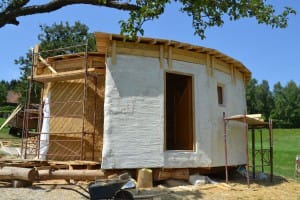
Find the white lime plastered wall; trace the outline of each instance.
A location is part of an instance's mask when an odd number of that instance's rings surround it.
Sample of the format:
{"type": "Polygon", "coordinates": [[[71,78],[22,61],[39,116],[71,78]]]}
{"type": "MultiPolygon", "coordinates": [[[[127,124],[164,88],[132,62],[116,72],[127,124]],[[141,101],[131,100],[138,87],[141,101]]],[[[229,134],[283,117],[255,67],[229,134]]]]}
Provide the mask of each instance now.
{"type": "MultiPolygon", "coordinates": [[[[224,152],[222,112],[226,112],[227,115],[242,114],[246,108],[243,82],[239,76],[236,85],[231,80],[231,76],[219,71],[214,71],[213,76],[208,76],[204,65],[190,63],[177,61],[173,61],[171,70],[167,70],[167,62],[165,62],[165,69],[160,69],[160,64],[158,59],[152,58],[133,56],[118,55],[116,65],[111,64],[110,58],[107,62],[104,114],[104,141],[102,157],[102,168],[106,169],[121,168],[141,168],[145,167],[152,168],[160,167],[171,168],[194,167],[211,167],[224,165],[224,152]],[[164,145],[165,107],[164,103],[165,71],[187,74],[193,76],[194,88],[194,120],[195,152],[173,151],[164,151],[164,145]],[[225,106],[218,105],[216,88],[218,83],[224,85],[225,93],[225,106]]],[[[241,164],[245,163],[244,154],[244,145],[241,124],[235,124],[230,128],[229,145],[229,154],[234,154],[229,159],[229,164],[241,164]]]]}

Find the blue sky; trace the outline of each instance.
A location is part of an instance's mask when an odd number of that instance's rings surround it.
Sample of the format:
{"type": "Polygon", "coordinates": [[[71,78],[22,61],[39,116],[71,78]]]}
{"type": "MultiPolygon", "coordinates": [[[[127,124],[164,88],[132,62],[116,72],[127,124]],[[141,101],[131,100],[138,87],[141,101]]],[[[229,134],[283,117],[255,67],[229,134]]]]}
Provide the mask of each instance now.
{"type": "MultiPolygon", "coordinates": [[[[298,11],[298,15],[290,17],[289,27],[285,29],[276,29],[263,25],[258,25],[254,19],[245,19],[234,22],[227,22],[221,27],[209,28],[206,32],[207,39],[203,40],[193,34],[192,22],[190,18],[184,14],[178,12],[178,6],[175,4],[168,6],[164,15],[157,20],[146,23],[144,27],[146,37],[152,37],[166,39],[170,39],[216,49],[242,62],[252,71],[253,77],[259,80],[268,80],[271,87],[279,80],[284,86],[288,81],[293,80],[300,86],[299,70],[300,66],[299,58],[300,54],[300,2],[293,0],[277,1],[272,1],[280,11],[286,5],[293,7],[298,11]]],[[[118,21],[127,18],[127,13],[111,9],[82,5],[75,5],[47,14],[42,14],[18,18],[20,22],[20,26],[7,25],[0,29],[0,42],[1,46],[0,51],[0,80],[7,80],[16,79],[20,76],[19,67],[14,64],[14,60],[23,55],[38,42],[37,36],[40,32],[39,24],[44,24],[50,25],[55,22],[66,21],[72,22],[79,21],[85,24],[90,28],[90,32],[98,31],[116,33],[120,32],[118,21]]],[[[35,0],[34,2],[44,2],[35,0]]]]}

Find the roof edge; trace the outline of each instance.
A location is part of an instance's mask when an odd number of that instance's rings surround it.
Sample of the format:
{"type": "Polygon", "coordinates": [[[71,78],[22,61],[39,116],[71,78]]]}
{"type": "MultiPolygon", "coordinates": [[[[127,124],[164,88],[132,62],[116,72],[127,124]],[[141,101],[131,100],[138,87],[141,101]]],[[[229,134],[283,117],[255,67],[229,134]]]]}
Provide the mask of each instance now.
{"type": "Polygon", "coordinates": [[[172,46],[172,47],[200,53],[203,53],[214,56],[219,59],[228,64],[232,64],[236,66],[238,70],[245,74],[246,78],[246,82],[248,82],[251,78],[251,71],[241,62],[215,49],[211,48],[209,48],[197,45],[193,45],[188,43],[185,43],[174,40],[161,39],[157,38],[141,37],[139,36],[134,39],[131,39],[126,35],[117,34],[101,32],[95,32],[96,41],[98,44],[97,38],[105,39],[106,40],[111,41],[113,40],[127,42],[131,42],[158,45],[172,46]]]}

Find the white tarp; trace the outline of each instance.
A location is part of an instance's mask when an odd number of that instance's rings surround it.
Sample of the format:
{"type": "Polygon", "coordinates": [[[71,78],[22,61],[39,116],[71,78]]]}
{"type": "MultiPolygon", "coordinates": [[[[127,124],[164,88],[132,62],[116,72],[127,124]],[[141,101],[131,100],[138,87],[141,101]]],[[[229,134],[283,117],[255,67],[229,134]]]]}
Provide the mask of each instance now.
{"type": "Polygon", "coordinates": [[[43,115],[43,120],[41,133],[40,138],[40,146],[39,155],[39,159],[44,160],[46,160],[47,155],[49,147],[49,141],[50,123],[50,96],[51,96],[49,91],[48,93],[44,100],[43,115]]]}

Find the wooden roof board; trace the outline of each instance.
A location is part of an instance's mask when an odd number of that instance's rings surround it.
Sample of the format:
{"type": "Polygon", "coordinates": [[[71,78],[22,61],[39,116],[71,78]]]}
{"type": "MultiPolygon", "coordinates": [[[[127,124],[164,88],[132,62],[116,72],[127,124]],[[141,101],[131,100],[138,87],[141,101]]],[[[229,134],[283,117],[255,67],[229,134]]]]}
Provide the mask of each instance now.
{"type": "Polygon", "coordinates": [[[223,119],[227,120],[231,120],[234,121],[245,122],[245,119],[248,125],[254,125],[252,126],[259,125],[267,125],[268,123],[269,122],[264,122],[262,118],[257,117],[254,115],[233,115],[235,116],[230,116],[223,119]]]}
{"type": "Polygon", "coordinates": [[[118,34],[112,34],[100,32],[95,32],[96,40],[98,43],[100,39],[106,38],[109,40],[114,40],[126,42],[144,43],[151,44],[160,45],[171,46],[175,48],[182,49],[189,51],[193,51],[201,53],[204,53],[218,57],[218,59],[222,60],[227,63],[230,64],[234,64],[239,70],[240,71],[245,74],[246,79],[249,80],[251,77],[251,72],[244,64],[237,60],[217,50],[211,48],[207,48],[202,46],[194,45],[186,43],[170,40],[154,38],[144,37],[137,37],[137,39],[133,40],[131,40],[126,36],[118,34]]]}
{"type": "MultiPolygon", "coordinates": [[[[47,74],[34,76],[33,79],[39,82],[46,82],[61,81],[77,79],[83,78],[85,74],[85,70],[72,70],[74,71],[62,72],[54,74],[47,74]]],[[[94,75],[101,75],[105,74],[105,69],[103,68],[89,68],[88,71],[89,74],[94,75]]],[[[31,78],[30,76],[29,78],[31,78]]]]}
{"type": "MultiPolygon", "coordinates": [[[[80,52],[78,53],[68,54],[58,55],[50,57],[47,58],[47,61],[52,62],[58,60],[66,60],[74,58],[78,58],[83,57],[84,59],[85,55],[85,52],[80,52]]],[[[87,56],[98,56],[105,57],[105,54],[100,53],[96,52],[89,52],[88,51],[87,56]]]]}

